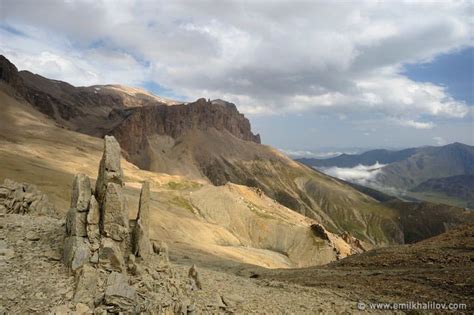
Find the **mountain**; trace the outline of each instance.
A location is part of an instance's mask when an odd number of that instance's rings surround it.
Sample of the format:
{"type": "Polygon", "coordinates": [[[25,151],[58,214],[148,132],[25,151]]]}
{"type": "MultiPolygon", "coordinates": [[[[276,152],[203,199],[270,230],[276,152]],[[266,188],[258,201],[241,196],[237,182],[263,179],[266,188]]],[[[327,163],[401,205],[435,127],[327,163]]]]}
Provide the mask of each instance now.
{"type": "Polygon", "coordinates": [[[460,143],[453,143],[439,147],[427,147],[418,149],[417,153],[403,160],[385,166],[377,179],[384,185],[399,188],[405,187],[410,189],[423,182],[429,179],[460,175],[474,175],[474,147],[460,143]]]}
{"type": "MultiPolygon", "coordinates": [[[[144,171],[182,177],[201,184],[227,187],[229,183],[250,187],[275,200],[281,205],[320,223],[331,233],[340,234],[348,233],[372,246],[404,242],[403,225],[398,210],[388,206],[347,184],[290,159],[271,147],[260,144],[260,136],[252,133],[250,123],[237,109],[235,105],[221,100],[199,100],[185,104],[175,101],[166,101],[147,92],[131,88],[116,86],[75,87],[67,83],[49,79],[23,71],[19,72],[5,57],[0,62],[0,79],[6,83],[4,90],[43,114],[57,126],[68,131],[100,138],[106,135],[114,135],[121,147],[123,156],[132,164],[144,171]]],[[[187,209],[190,196],[177,203],[187,209]]],[[[12,125],[9,130],[12,136],[18,131],[12,125]]],[[[23,117],[25,113],[16,113],[17,117],[23,117]]],[[[18,141],[29,142],[24,137],[18,141]]]]}
{"type": "Polygon", "coordinates": [[[349,168],[354,167],[360,164],[363,165],[372,165],[376,163],[387,164],[400,161],[409,158],[417,152],[418,148],[411,148],[398,151],[393,151],[382,149],[373,150],[358,154],[345,154],[345,153],[335,157],[326,159],[306,158],[296,159],[302,163],[314,167],[340,167],[349,168]]]}
{"type": "Polygon", "coordinates": [[[24,75],[4,58],[0,65],[5,69],[1,78],[14,88],[14,92],[24,99],[36,109],[46,115],[62,128],[98,137],[110,134],[117,138],[128,161],[145,170],[181,176],[218,185],[224,185],[229,182],[257,188],[286,207],[320,222],[330,231],[336,233],[347,232],[371,244],[399,243],[403,240],[395,212],[349,186],[292,160],[271,147],[260,144],[260,137],[251,132],[249,121],[230,103],[220,100],[211,101],[200,99],[195,102],[170,106],[156,101],[146,104],[138,99],[133,107],[126,106],[121,93],[113,96],[120,98],[117,102],[108,94],[95,93],[95,88],[79,87],[33,75],[24,75]]]}
{"type": "MultiPolygon", "coordinates": [[[[396,289],[407,292],[414,288],[404,280],[413,276],[435,287],[426,276],[434,270],[436,279],[465,275],[466,268],[439,276],[439,268],[392,270],[381,265],[382,270],[363,269],[366,257],[381,257],[377,248],[387,245],[395,264],[399,253],[406,253],[397,244],[424,239],[452,229],[462,223],[474,221],[473,213],[460,208],[426,204],[409,204],[368,189],[363,190],[292,160],[271,147],[260,144],[260,138],[251,131],[250,122],[231,104],[221,100],[199,100],[186,104],[162,99],[137,89],[114,85],[79,87],[20,71],[4,58],[0,58],[0,215],[3,223],[0,232],[0,279],[0,312],[15,313],[137,313],[142,312],[183,313],[256,313],[305,313],[330,309],[337,313],[352,313],[358,300],[374,300],[371,291],[384,289],[387,277],[404,274],[396,289]],[[320,279],[318,288],[297,286],[268,279],[261,270],[276,274],[284,273],[288,269],[290,280],[304,273],[306,281],[320,279]],[[343,269],[347,256],[361,257],[362,269],[343,269]],[[314,268],[341,260],[341,265],[314,268]],[[355,287],[364,278],[365,288],[355,287]],[[105,197],[99,190],[106,185],[105,197]]],[[[463,242],[445,248],[440,262],[451,270],[470,259],[463,242]]],[[[466,287],[448,284],[442,286],[464,298],[466,287]]],[[[427,258],[427,253],[418,253],[416,243],[409,262],[427,258]]],[[[423,298],[435,300],[439,297],[438,292],[424,289],[423,298]]]]}
{"type": "Polygon", "coordinates": [[[474,175],[456,175],[458,176],[453,176],[441,178],[433,178],[425,181],[415,187],[411,189],[411,192],[425,194],[430,194],[440,196],[442,197],[444,195],[448,198],[452,198],[462,200],[467,200],[468,204],[466,205],[471,208],[474,208],[474,175]]]}
{"type": "Polygon", "coordinates": [[[361,183],[357,178],[345,178],[345,179],[394,195],[409,199],[430,200],[436,202],[443,202],[459,206],[466,206],[471,203],[472,186],[467,178],[458,176],[470,176],[474,174],[474,147],[460,143],[454,143],[443,146],[437,147],[426,147],[414,148],[398,151],[374,150],[358,155],[343,155],[326,160],[308,159],[297,160],[310,166],[319,168],[326,172],[330,172],[336,168],[344,168],[336,174],[352,173],[350,168],[365,171],[366,167],[359,166],[364,165],[370,166],[377,162],[382,164],[372,176],[365,173],[371,179],[366,181],[364,176],[361,183]]]}

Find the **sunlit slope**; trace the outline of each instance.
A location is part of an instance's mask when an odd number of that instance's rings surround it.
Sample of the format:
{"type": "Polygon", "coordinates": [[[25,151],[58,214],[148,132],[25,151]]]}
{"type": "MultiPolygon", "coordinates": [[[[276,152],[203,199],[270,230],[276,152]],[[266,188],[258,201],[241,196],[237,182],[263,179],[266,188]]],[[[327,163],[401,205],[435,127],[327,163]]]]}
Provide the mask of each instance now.
{"type": "Polygon", "coordinates": [[[375,244],[397,243],[403,241],[396,214],[393,210],[384,206],[377,201],[343,183],[292,160],[271,147],[239,139],[226,132],[211,130],[195,130],[176,139],[161,135],[151,135],[147,137],[147,148],[138,154],[141,156],[130,156],[131,160],[146,158],[150,170],[172,174],[177,174],[197,179],[207,179],[215,185],[223,185],[228,182],[259,188],[269,196],[285,206],[322,223],[333,232],[340,233],[346,231],[363,240],[375,244]]]}
{"type": "MultiPolygon", "coordinates": [[[[135,217],[140,185],[143,180],[151,181],[152,188],[152,238],[168,242],[171,252],[186,248],[188,256],[193,257],[194,251],[229,261],[241,262],[270,267],[306,266],[326,263],[336,259],[336,252],[345,255],[349,253],[349,246],[338,237],[331,234],[332,244],[314,235],[309,227],[314,221],[284,207],[253,189],[238,185],[214,186],[204,182],[192,181],[182,177],[140,170],[132,164],[123,159],[122,164],[125,176],[130,216],[135,217]]],[[[61,128],[26,103],[6,94],[3,86],[0,95],[0,165],[0,181],[6,178],[36,184],[40,190],[49,195],[59,213],[65,214],[69,206],[71,185],[74,174],[81,172],[95,179],[103,147],[102,140],[61,128]]]]}

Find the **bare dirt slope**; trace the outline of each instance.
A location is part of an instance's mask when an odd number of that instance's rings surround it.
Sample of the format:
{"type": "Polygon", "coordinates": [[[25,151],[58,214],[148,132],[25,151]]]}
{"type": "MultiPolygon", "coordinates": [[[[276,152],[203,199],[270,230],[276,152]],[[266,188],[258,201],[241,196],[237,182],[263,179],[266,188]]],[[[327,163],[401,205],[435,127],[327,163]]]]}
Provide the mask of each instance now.
{"type": "Polygon", "coordinates": [[[262,271],[261,278],[276,280],[313,287],[334,289],[338,288],[343,292],[354,292],[362,302],[395,302],[404,303],[412,301],[425,302],[465,303],[470,311],[474,304],[474,269],[472,268],[474,260],[474,225],[468,224],[454,229],[429,239],[410,245],[402,245],[376,249],[322,267],[272,271],[262,271]]]}

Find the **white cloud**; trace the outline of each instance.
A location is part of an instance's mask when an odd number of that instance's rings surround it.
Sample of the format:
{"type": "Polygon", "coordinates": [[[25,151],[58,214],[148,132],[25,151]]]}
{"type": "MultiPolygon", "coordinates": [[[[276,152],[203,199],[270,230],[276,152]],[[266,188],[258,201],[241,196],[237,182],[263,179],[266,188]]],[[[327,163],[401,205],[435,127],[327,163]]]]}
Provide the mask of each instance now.
{"type": "Polygon", "coordinates": [[[352,150],[342,151],[318,151],[300,150],[282,149],[278,149],[282,152],[292,158],[329,158],[341,155],[342,154],[355,154],[359,152],[357,151],[352,150]]]}
{"type": "Polygon", "coordinates": [[[433,137],[434,142],[435,140],[436,145],[441,146],[446,145],[447,143],[447,142],[443,137],[435,136],[437,137],[433,137]]]}
{"type": "Polygon", "coordinates": [[[367,165],[359,165],[352,168],[329,167],[327,168],[317,168],[322,172],[331,176],[347,181],[352,182],[363,185],[375,185],[376,180],[376,176],[380,173],[385,165],[377,162],[373,165],[365,166],[367,165]]]}
{"type": "Polygon", "coordinates": [[[362,2],[352,3],[303,1],[299,2],[217,1],[44,1],[40,7],[32,2],[2,0],[2,22],[26,33],[26,37],[2,31],[2,53],[13,60],[19,67],[77,84],[121,83],[137,85],[144,81],[152,80],[190,99],[201,97],[224,98],[236,103],[243,112],[253,114],[275,114],[312,111],[354,117],[351,113],[379,114],[389,121],[397,120],[406,126],[422,129],[433,128],[433,123],[419,121],[422,116],[453,118],[465,117],[469,106],[452,98],[444,87],[428,82],[415,82],[402,74],[404,65],[429,61],[439,55],[472,45],[471,1],[437,2],[362,2]]]}
{"type": "Polygon", "coordinates": [[[435,124],[431,122],[422,122],[411,120],[395,119],[397,120],[394,120],[396,123],[402,126],[411,127],[417,129],[431,129],[436,126],[435,125],[435,124]]]}

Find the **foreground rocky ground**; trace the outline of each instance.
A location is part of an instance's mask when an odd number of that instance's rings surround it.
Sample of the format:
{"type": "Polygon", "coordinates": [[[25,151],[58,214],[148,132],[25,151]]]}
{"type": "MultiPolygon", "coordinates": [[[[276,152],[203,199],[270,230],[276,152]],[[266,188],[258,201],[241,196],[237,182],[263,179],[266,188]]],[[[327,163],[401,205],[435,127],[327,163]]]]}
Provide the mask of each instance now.
{"type": "MultiPolygon", "coordinates": [[[[74,302],[75,281],[74,276],[61,261],[65,224],[62,220],[41,216],[7,214],[2,219],[0,234],[0,299],[1,311],[10,314],[39,313],[54,313],[63,314],[75,311],[79,313],[91,311],[86,305],[74,302]]],[[[349,294],[336,289],[308,287],[295,284],[257,278],[251,278],[249,273],[244,273],[240,276],[228,271],[218,271],[200,264],[197,268],[201,280],[202,290],[184,291],[182,297],[195,303],[193,307],[197,313],[233,312],[242,313],[254,312],[263,313],[312,313],[316,311],[332,313],[332,311],[353,313],[357,301],[349,294]]],[[[186,283],[192,261],[172,262],[171,272],[176,283],[186,283]]],[[[161,291],[168,291],[164,284],[161,291]]],[[[166,304],[165,299],[158,301],[166,304]]],[[[133,285],[133,276],[130,281],[133,285]]],[[[161,284],[157,279],[156,284],[161,284]]]]}
{"type": "Polygon", "coordinates": [[[470,224],[459,227],[437,236],[411,245],[405,245],[376,249],[362,254],[349,257],[340,261],[325,266],[319,267],[285,270],[261,270],[260,277],[269,280],[283,281],[306,286],[337,290],[361,301],[370,302],[395,302],[399,303],[416,302],[462,303],[466,305],[465,313],[472,313],[472,308],[474,304],[474,225],[470,224]]]}
{"type": "MultiPolygon", "coordinates": [[[[474,272],[472,268],[473,256],[473,227],[465,227],[445,237],[410,246],[377,250],[349,258],[325,267],[282,270],[272,270],[241,265],[219,270],[218,266],[207,267],[202,261],[197,267],[203,290],[184,290],[181,297],[194,303],[195,313],[251,313],[358,313],[357,302],[385,302],[430,301],[468,303],[468,311],[473,304],[474,272]]],[[[74,311],[78,314],[90,311],[86,305],[74,302],[75,278],[61,260],[65,226],[64,220],[41,216],[7,214],[2,217],[0,227],[0,311],[9,314],[40,313],[52,313],[63,314],[74,311]]],[[[177,283],[187,283],[188,273],[193,261],[173,254],[173,248],[169,248],[172,258],[170,272],[177,283]]],[[[164,295],[156,295],[160,303],[167,304],[164,295]]],[[[162,279],[155,282],[158,286],[164,283],[162,279]]],[[[169,289],[164,285],[160,289],[165,292],[169,289]]],[[[367,310],[363,312],[380,312],[375,310],[367,310]]]]}

